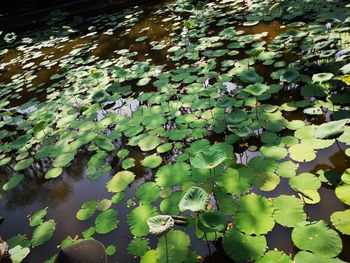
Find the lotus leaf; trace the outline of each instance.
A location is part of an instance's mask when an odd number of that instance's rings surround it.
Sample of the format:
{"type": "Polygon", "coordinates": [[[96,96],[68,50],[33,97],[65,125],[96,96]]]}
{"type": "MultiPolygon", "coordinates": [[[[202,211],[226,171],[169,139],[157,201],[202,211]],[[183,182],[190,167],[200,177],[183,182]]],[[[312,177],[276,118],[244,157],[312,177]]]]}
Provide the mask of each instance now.
{"type": "Polygon", "coordinates": [[[212,169],[216,167],[221,164],[221,163],[227,159],[227,155],[226,155],[225,151],[224,151],[220,149],[212,149],[209,147],[208,149],[201,151],[195,153],[190,159],[191,165],[196,168],[203,169],[212,169]]]}
{"type": "Polygon", "coordinates": [[[209,201],[209,196],[205,190],[199,187],[194,186],[190,188],[189,188],[182,198],[179,204],[179,207],[180,211],[191,210],[189,211],[196,212],[201,211],[206,209],[206,207],[209,201]]]}
{"type": "Polygon", "coordinates": [[[106,186],[109,192],[122,192],[128,185],[134,181],[135,175],[134,173],[127,171],[121,171],[114,175],[110,181],[109,180],[106,186]]]}
{"type": "Polygon", "coordinates": [[[144,137],[138,142],[138,146],[140,147],[142,151],[149,151],[154,149],[160,144],[160,140],[157,136],[151,135],[147,135],[149,136],[144,137]]]}
{"type": "Polygon", "coordinates": [[[149,232],[152,234],[154,234],[158,235],[166,232],[172,229],[174,225],[174,220],[171,216],[167,215],[156,215],[158,216],[151,217],[147,219],[147,223],[149,228],[149,232]]]}
{"type": "Polygon", "coordinates": [[[159,196],[159,192],[160,190],[158,186],[153,182],[147,182],[143,184],[139,186],[138,186],[135,192],[135,196],[140,199],[141,203],[151,203],[157,200],[159,196]]]}
{"type": "Polygon", "coordinates": [[[138,237],[145,236],[149,234],[149,228],[147,223],[147,219],[151,217],[156,216],[157,212],[156,208],[149,204],[145,204],[136,208],[130,212],[127,216],[127,222],[129,226],[130,230],[133,235],[138,237]]]}
{"type": "Polygon", "coordinates": [[[23,261],[30,252],[30,249],[26,247],[22,247],[19,245],[17,245],[9,250],[9,253],[11,257],[12,262],[15,263],[19,263],[23,261]]]}
{"type": "Polygon", "coordinates": [[[96,217],[95,222],[95,228],[97,233],[101,234],[105,234],[110,232],[117,228],[119,221],[118,217],[118,213],[116,210],[112,209],[109,209],[102,212],[96,217]]]}
{"type": "Polygon", "coordinates": [[[24,179],[24,175],[22,174],[18,174],[13,176],[9,179],[9,181],[4,184],[2,188],[3,188],[4,191],[8,191],[14,188],[24,179]]]}
{"type": "Polygon", "coordinates": [[[337,258],[333,258],[325,257],[313,254],[313,253],[305,251],[300,251],[295,255],[294,260],[297,263],[302,263],[306,262],[311,263],[343,263],[345,262],[337,258]]]}
{"type": "Polygon", "coordinates": [[[329,228],[325,222],[321,220],[321,221],[300,224],[295,227],[292,232],[292,239],[294,243],[299,249],[306,250],[310,251],[319,256],[328,257],[335,257],[341,252],[342,248],[342,241],[337,232],[329,228]]]}
{"type": "Polygon", "coordinates": [[[141,238],[137,237],[138,238],[134,238],[129,244],[127,249],[129,254],[134,256],[138,256],[140,257],[144,255],[149,249],[149,241],[146,239],[141,238]]]}
{"type": "Polygon", "coordinates": [[[163,236],[159,239],[156,251],[156,256],[159,263],[179,263],[184,262],[188,254],[188,250],[190,243],[190,239],[187,234],[181,231],[177,230],[172,230],[165,235],[167,236],[163,236]]]}
{"type": "Polygon", "coordinates": [[[160,168],[159,169],[156,174],[156,184],[161,187],[170,187],[175,185],[179,185],[187,181],[188,180],[191,173],[190,171],[190,167],[188,164],[181,162],[178,163],[165,165],[160,168]]]}
{"type": "Polygon", "coordinates": [[[248,260],[254,260],[258,258],[264,254],[267,245],[266,240],[264,236],[252,236],[241,233],[240,231],[234,228],[230,228],[225,234],[222,243],[225,252],[231,259],[239,261],[248,260]]]}
{"type": "Polygon", "coordinates": [[[54,220],[49,220],[47,221],[46,221],[37,226],[34,231],[33,234],[31,242],[31,246],[34,247],[39,246],[50,240],[54,233],[55,227],[56,229],[56,224],[54,220]]]}
{"type": "Polygon", "coordinates": [[[227,224],[227,220],[225,216],[221,213],[217,211],[206,211],[199,213],[199,218],[198,225],[199,229],[203,231],[204,232],[224,232],[226,228],[227,224]]]}
{"type": "Polygon", "coordinates": [[[331,218],[331,221],[335,228],[342,233],[348,235],[350,235],[350,209],[343,211],[337,211],[332,214],[330,218],[331,218]]]}
{"type": "Polygon", "coordinates": [[[282,252],[274,250],[270,250],[272,251],[268,251],[265,255],[261,257],[256,260],[256,263],[291,263],[293,262],[291,258],[289,256],[282,252]]]}
{"type": "Polygon", "coordinates": [[[233,222],[236,227],[242,231],[247,234],[254,234],[259,235],[268,233],[274,227],[275,223],[273,216],[274,209],[271,202],[265,197],[253,194],[250,194],[237,200],[236,205],[237,213],[233,218],[233,222]]]}
{"type": "Polygon", "coordinates": [[[342,134],[344,132],[344,128],[346,124],[350,121],[350,119],[344,119],[342,120],[337,121],[333,121],[326,123],[322,124],[315,129],[315,135],[317,138],[324,139],[330,139],[335,138],[342,134]]]}
{"type": "Polygon", "coordinates": [[[281,195],[273,199],[273,205],[275,209],[273,216],[275,218],[276,222],[282,225],[282,226],[291,227],[295,227],[297,224],[305,221],[307,217],[303,209],[303,205],[300,199],[297,198],[293,196],[281,195]]]}

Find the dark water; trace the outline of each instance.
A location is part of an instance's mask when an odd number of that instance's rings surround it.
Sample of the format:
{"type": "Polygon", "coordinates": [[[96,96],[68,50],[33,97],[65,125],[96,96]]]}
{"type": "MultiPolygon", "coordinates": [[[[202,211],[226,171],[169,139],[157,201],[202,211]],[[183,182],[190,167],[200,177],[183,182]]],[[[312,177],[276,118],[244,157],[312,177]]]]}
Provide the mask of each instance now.
{"type": "MultiPolygon", "coordinates": [[[[95,182],[90,181],[84,173],[90,156],[87,152],[81,152],[71,165],[67,168],[61,177],[48,181],[42,179],[33,172],[30,176],[26,176],[23,182],[10,192],[4,192],[0,206],[0,210],[5,219],[0,226],[0,234],[5,240],[18,233],[26,233],[29,237],[33,231],[28,225],[28,215],[44,207],[49,207],[47,218],[52,218],[57,222],[55,234],[51,240],[38,248],[34,248],[25,261],[34,263],[41,262],[55,254],[57,250],[56,245],[68,236],[80,236],[83,231],[94,224],[94,219],[83,221],[78,221],[75,216],[82,203],[87,200],[111,198],[112,194],[106,192],[106,184],[115,173],[121,169],[120,161],[116,157],[111,160],[112,171],[103,175],[100,179],[95,182]]],[[[124,30],[116,31],[111,35],[101,34],[95,38],[78,36],[67,42],[57,44],[51,47],[42,48],[43,56],[26,62],[34,62],[38,64],[48,58],[58,60],[72,50],[88,43],[96,42],[99,46],[90,54],[102,59],[110,59],[117,56],[114,50],[127,49],[138,52],[135,60],[143,61],[149,59],[155,64],[172,68],[176,66],[166,58],[167,53],[166,49],[158,51],[150,49],[149,41],[155,40],[160,41],[170,42],[169,33],[173,22],[165,22],[159,21],[167,17],[167,12],[157,17],[151,14],[162,6],[143,7],[144,13],[128,33],[124,35],[124,30]],[[134,41],[139,36],[138,32],[145,27],[151,28],[143,34],[149,37],[148,41],[138,43],[134,41]]],[[[132,237],[126,222],[127,215],[134,207],[126,207],[126,201],[133,197],[134,189],[146,180],[151,180],[154,176],[154,171],[144,168],[139,162],[146,156],[142,152],[126,146],[123,141],[117,141],[117,148],[129,148],[131,157],[136,159],[135,167],[131,169],[137,176],[137,180],[126,189],[124,198],[120,204],[113,204],[112,208],[118,210],[120,223],[117,229],[106,235],[95,234],[94,237],[106,246],[114,244],[117,248],[117,253],[109,258],[109,262],[138,262],[139,260],[127,254],[127,246],[132,237]]],[[[330,168],[342,172],[350,165],[336,144],[328,148],[318,151],[317,159],[311,162],[299,164],[298,173],[305,172],[315,172],[320,169],[330,168]]],[[[310,220],[316,220],[323,219],[329,223],[332,212],[348,208],[335,197],[334,188],[325,185],[319,190],[321,197],[321,203],[314,205],[306,205],[305,209],[310,220]]],[[[45,100],[47,94],[45,89],[54,83],[50,78],[59,68],[55,65],[49,69],[38,68],[34,69],[32,74],[37,76],[32,83],[36,86],[42,85],[42,91],[34,94],[24,88],[21,94],[22,98],[11,100],[12,106],[20,105],[35,97],[39,100],[45,100]]],[[[198,253],[202,257],[204,262],[232,262],[223,253],[220,242],[211,244],[212,256],[209,255],[205,242],[195,238],[193,231],[186,231],[191,237],[191,249],[198,253]]],[[[291,254],[298,252],[291,240],[291,230],[277,225],[267,236],[269,249],[277,248],[291,254]]],[[[248,34],[254,34],[268,32],[265,41],[270,42],[277,36],[287,30],[280,21],[263,22],[255,26],[236,28],[248,34]]],[[[262,192],[253,187],[252,192],[259,193],[269,197],[273,197],[283,194],[296,194],[289,186],[287,180],[282,178],[281,182],[276,189],[270,192],[262,192]]],[[[8,82],[12,76],[23,72],[23,65],[18,63],[0,75],[0,82],[8,82]]],[[[340,258],[350,262],[350,236],[342,236],[344,248],[340,258]]],[[[4,57],[4,62],[26,55],[17,50],[11,50],[4,57]]],[[[257,72],[267,79],[271,73],[268,66],[257,66],[257,72]]],[[[287,92],[281,92],[275,100],[280,102],[289,100],[291,95],[287,92]]],[[[304,119],[299,111],[288,113],[288,119],[304,119]]],[[[8,173],[5,169],[0,174],[0,180],[2,184],[7,181],[8,173]]],[[[243,164],[248,159],[258,155],[258,151],[251,153],[247,151],[247,156],[242,159],[243,164]]],[[[210,137],[212,142],[223,140],[222,134],[210,137]]],[[[156,239],[150,235],[151,248],[156,246],[156,239]]],[[[135,91],[153,89],[148,86],[135,91]]],[[[212,31],[218,30],[212,27],[212,31]]]]}

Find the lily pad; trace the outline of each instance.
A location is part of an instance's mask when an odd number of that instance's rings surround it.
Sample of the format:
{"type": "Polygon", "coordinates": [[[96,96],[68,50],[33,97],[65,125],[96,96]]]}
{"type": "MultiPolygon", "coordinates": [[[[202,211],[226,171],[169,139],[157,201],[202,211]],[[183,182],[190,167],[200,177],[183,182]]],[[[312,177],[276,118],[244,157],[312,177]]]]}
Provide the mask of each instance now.
{"type": "Polygon", "coordinates": [[[101,234],[105,234],[110,232],[117,228],[119,221],[118,217],[118,213],[116,210],[112,209],[109,209],[102,212],[96,217],[95,222],[95,229],[97,233],[101,234]]]}
{"type": "Polygon", "coordinates": [[[319,256],[330,257],[335,257],[341,252],[342,248],[342,241],[337,232],[329,228],[323,220],[315,222],[300,224],[295,227],[292,232],[292,239],[294,243],[299,249],[306,250],[310,251],[319,256]]]}
{"type": "Polygon", "coordinates": [[[258,258],[263,255],[266,249],[267,245],[266,240],[264,236],[252,236],[242,233],[238,230],[234,228],[230,228],[225,234],[222,243],[225,252],[231,259],[239,261],[248,260],[254,260],[258,258]]]}
{"type": "Polygon", "coordinates": [[[107,184],[106,186],[109,192],[122,192],[129,184],[133,182],[136,175],[133,173],[129,171],[122,171],[120,172],[119,172],[115,175],[112,178],[107,184]]]}

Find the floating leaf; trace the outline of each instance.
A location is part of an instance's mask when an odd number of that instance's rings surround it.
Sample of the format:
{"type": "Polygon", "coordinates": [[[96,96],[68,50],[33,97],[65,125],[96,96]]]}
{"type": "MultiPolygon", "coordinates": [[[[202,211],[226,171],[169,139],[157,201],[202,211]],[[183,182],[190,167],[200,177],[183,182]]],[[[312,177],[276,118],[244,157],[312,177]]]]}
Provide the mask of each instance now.
{"type": "Polygon", "coordinates": [[[159,239],[156,251],[156,256],[159,262],[160,263],[179,263],[183,262],[186,258],[188,254],[188,248],[190,244],[190,239],[187,234],[181,231],[177,230],[172,230],[165,235],[167,236],[163,236],[159,239]]]}
{"type": "Polygon", "coordinates": [[[258,263],[293,263],[292,259],[287,255],[284,253],[280,251],[270,250],[272,251],[269,251],[263,256],[259,258],[254,262],[258,263]]]}
{"type": "Polygon", "coordinates": [[[148,168],[155,168],[159,166],[162,162],[162,158],[159,156],[155,154],[148,156],[143,160],[141,161],[142,165],[148,168]]]}
{"type": "Polygon", "coordinates": [[[95,222],[95,228],[96,232],[100,234],[104,234],[108,233],[117,228],[119,221],[118,217],[118,213],[116,210],[112,209],[109,209],[102,212],[96,217],[95,222]]]}
{"type": "Polygon", "coordinates": [[[122,192],[128,185],[134,181],[135,175],[135,174],[129,171],[121,171],[114,175],[110,181],[106,185],[109,192],[122,192]]]}
{"type": "Polygon", "coordinates": [[[341,252],[342,248],[342,241],[337,232],[329,228],[325,222],[321,220],[316,222],[300,224],[295,227],[292,232],[292,239],[294,243],[299,249],[306,250],[310,251],[317,255],[327,257],[335,257],[341,252]]]}
{"type": "Polygon", "coordinates": [[[144,137],[138,142],[138,146],[140,147],[142,151],[149,151],[154,149],[160,144],[160,140],[157,136],[151,135],[147,135],[149,136],[144,137]]]}
{"type": "Polygon", "coordinates": [[[160,168],[159,169],[156,174],[156,184],[161,187],[170,187],[175,185],[179,185],[189,180],[189,177],[191,173],[190,171],[190,167],[188,164],[181,162],[177,162],[179,163],[165,165],[160,168]]]}
{"type": "Polygon", "coordinates": [[[23,261],[30,252],[30,249],[26,247],[22,247],[19,245],[18,245],[13,248],[10,249],[9,252],[11,259],[13,263],[19,263],[23,261]]]}
{"type": "Polygon", "coordinates": [[[229,257],[234,260],[240,261],[247,260],[253,260],[258,258],[264,254],[267,245],[266,240],[264,236],[252,236],[241,233],[240,231],[234,228],[230,228],[225,234],[222,243],[224,250],[229,257]]]}
{"type": "Polygon", "coordinates": [[[350,235],[350,209],[343,211],[337,211],[332,214],[330,218],[333,225],[337,230],[344,234],[349,235],[350,235]]]}
{"type": "Polygon", "coordinates": [[[22,174],[18,174],[16,175],[15,175],[11,177],[10,178],[8,182],[3,185],[3,189],[4,191],[8,191],[14,188],[24,179],[24,175],[22,174]]]}
{"type": "Polygon", "coordinates": [[[258,235],[265,234],[272,230],[275,224],[273,213],[274,209],[271,202],[265,197],[253,194],[249,194],[249,195],[242,197],[236,201],[236,206],[237,212],[233,218],[233,222],[236,227],[242,231],[247,234],[254,234],[258,235]]]}
{"type": "Polygon", "coordinates": [[[137,237],[130,242],[127,248],[129,254],[135,256],[143,256],[149,249],[149,241],[146,239],[141,238],[137,237]]]}
{"type": "Polygon", "coordinates": [[[156,216],[157,212],[156,208],[149,204],[145,204],[136,208],[130,212],[127,216],[127,222],[130,228],[131,233],[135,236],[139,237],[141,236],[145,236],[149,234],[149,228],[147,223],[147,219],[151,217],[156,216]]]}
{"type": "Polygon", "coordinates": [[[32,239],[31,242],[31,246],[34,247],[39,246],[50,240],[54,233],[54,232],[56,225],[55,221],[53,220],[49,220],[42,223],[38,226],[36,228],[33,233],[32,239]]]}
{"type": "Polygon", "coordinates": [[[277,223],[278,223],[283,226],[290,227],[295,227],[297,224],[305,221],[307,217],[306,214],[303,209],[303,205],[300,199],[297,198],[293,196],[281,195],[273,199],[273,205],[275,209],[273,216],[277,223]]]}

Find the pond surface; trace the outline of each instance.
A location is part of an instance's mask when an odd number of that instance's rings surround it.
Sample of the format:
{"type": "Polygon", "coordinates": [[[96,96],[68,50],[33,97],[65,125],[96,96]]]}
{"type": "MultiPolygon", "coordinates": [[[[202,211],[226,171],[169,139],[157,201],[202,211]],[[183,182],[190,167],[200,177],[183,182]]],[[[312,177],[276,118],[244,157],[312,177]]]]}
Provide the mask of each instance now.
{"type": "MultiPolygon", "coordinates": [[[[108,262],[168,262],[161,254],[161,238],[144,231],[147,217],[157,214],[188,215],[189,226],[178,225],[170,232],[182,236],[170,241],[172,247],[180,246],[179,251],[170,251],[170,262],[242,262],[250,261],[269,262],[270,249],[286,253],[271,259],[301,262],[308,260],[335,260],[330,262],[350,262],[350,212],[341,215],[338,224],[330,219],[335,211],[349,211],[350,199],[341,189],[348,187],[350,131],[349,96],[349,22],[344,22],[350,11],[345,2],[327,3],[320,7],[304,2],[300,8],[285,9],[286,1],[274,11],[263,1],[232,1],[222,0],[195,7],[184,1],[166,1],[156,5],[142,6],[68,22],[62,16],[53,16],[47,28],[6,35],[0,47],[0,117],[0,174],[1,190],[0,211],[3,220],[0,226],[1,238],[10,241],[10,247],[31,248],[23,262],[50,262],[58,249],[82,239],[94,238],[108,247],[108,262]],[[200,186],[211,196],[207,210],[218,210],[227,220],[224,234],[209,232],[205,235],[198,228],[195,213],[180,212],[177,207],[181,199],[192,186],[200,186]],[[334,239],[326,235],[321,237],[319,243],[330,244],[323,255],[319,246],[301,245],[291,233],[324,221],[327,225],[319,231],[327,230],[334,239]],[[281,196],[294,197],[293,201],[302,207],[301,219],[287,225],[276,215],[282,208],[271,204],[281,196]],[[194,159],[211,151],[224,153],[226,159],[210,171],[196,167],[194,159]],[[78,220],[77,213],[88,200],[102,200],[84,220],[78,220]],[[238,204],[258,196],[262,206],[251,210],[238,204]],[[30,226],[30,215],[42,209],[48,211],[37,225],[30,226]],[[248,242],[261,249],[244,249],[244,243],[231,239],[230,234],[254,240],[248,242]],[[33,232],[50,219],[54,227],[34,237],[33,232]],[[133,225],[128,218],[139,207],[146,207],[145,217],[138,215],[133,225]],[[97,223],[96,218],[107,211],[117,211],[117,220],[106,218],[97,223]],[[115,178],[127,177],[126,171],[133,175],[131,181],[114,183],[115,178]],[[223,175],[232,176],[237,189],[224,179],[223,175]],[[108,225],[106,231],[97,231],[99,223],[108,225]],[[299,176],[308,177],[306,181],[296,181],[299,176]],[[241,218],[245,208],[251,215],[241,218]],[[136,235],[139,244],[130,245],[136,235]],[[183,245],[188,235],[190,242],[187,247],[183,245]],[[147,156],[155,158],[146,165],[147,156]],[[337,21],[329,18],[338,13],[337,21]],[[257,226],[244,224],[255,221],[257,226]],[[333,127],[321,126],[328,122],[333,127]],[[309,253],[304,259],[301,252],[309,253]],[[266,221],[263,226],[257,221],[266,221]]],[[[286,206],[285,214],[291,213],[286,206]]]]}

